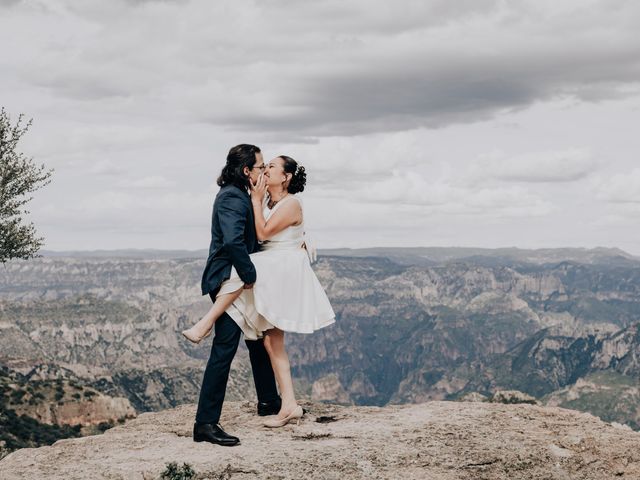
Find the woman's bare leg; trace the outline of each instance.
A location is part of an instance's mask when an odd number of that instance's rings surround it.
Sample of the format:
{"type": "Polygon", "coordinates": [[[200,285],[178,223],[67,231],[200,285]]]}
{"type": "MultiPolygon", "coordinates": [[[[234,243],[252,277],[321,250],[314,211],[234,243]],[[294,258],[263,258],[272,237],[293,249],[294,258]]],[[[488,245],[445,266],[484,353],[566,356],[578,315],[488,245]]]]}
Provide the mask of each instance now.
{"type": "Polygon", "coordinates": [[[241,288],[236,291],[226,294],[218,296],[209,311],[193,326],[185,332],[190,333],[192,337],[199,338],[203,337],[212,329],[215,322],[241,294],[244,288],[241,288]]]}
{"type": "Polygon", "coordinates": [[[283,418],[293,412],[297,405],[294,393],[289,361],[284,342],[284,332],[277,328],[266,330],[265,335],[264,344],[270,358],[271,363],[280,391],[282,402],[281,408],[278,417],[283,418]]]}

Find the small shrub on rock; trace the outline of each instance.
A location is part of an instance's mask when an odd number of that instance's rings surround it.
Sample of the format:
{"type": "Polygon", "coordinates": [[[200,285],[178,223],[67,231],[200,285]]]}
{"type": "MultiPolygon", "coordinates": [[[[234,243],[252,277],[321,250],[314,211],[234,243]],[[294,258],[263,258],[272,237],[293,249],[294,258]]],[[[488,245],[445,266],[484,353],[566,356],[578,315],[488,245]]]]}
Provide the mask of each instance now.
{"type": "Polygon", "coordinates": [[[174,462],[172,462],[167,464],[165,469],[162,473],[160,478],[163,480],[191,480],[195,479],[196,474],[192,467],[189,464],[185,463],[180,467],[174,462]]]}
{"type": "Polygon", "coordinates": [[[495,393],[491,399],[491,403],[516,404],[524,404],[539,405],[539,402],[533,397],[525,393],[515,390],[502,390],[495,393]]]}

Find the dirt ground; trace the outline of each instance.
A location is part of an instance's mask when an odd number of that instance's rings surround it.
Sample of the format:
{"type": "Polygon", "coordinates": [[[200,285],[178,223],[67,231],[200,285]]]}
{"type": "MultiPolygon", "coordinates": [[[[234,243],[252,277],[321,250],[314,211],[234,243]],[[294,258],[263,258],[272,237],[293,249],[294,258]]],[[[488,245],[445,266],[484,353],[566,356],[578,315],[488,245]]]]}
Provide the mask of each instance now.
{"type": "Polygon", "coordinates": [[[122,426],[111,429],[102,435],[59,441],[51,447],[18,450],[0,461],[0,478],[4,480],[21,479],[158,479],[168,462],[189,463],[195,471],[198,479],[337,479],[381,479],[494,480],[640,479],[640,434],[622,426],[612,426],[588,414],[563,409],[524,405],[454,402],[431,402],[422,404],[384,407],[347,407],[305,402],[308,412],[299,426],[291,425],[278,429],[268,429],[262,426],[263,417],[255,415],[255,404],[248,402],[227,402],[221,422],[226,431],[241,437],[241,446],[228,447],[192,442],[191,435],[195,406],[187,405],[161,412],[144,414],[122,426]]]}

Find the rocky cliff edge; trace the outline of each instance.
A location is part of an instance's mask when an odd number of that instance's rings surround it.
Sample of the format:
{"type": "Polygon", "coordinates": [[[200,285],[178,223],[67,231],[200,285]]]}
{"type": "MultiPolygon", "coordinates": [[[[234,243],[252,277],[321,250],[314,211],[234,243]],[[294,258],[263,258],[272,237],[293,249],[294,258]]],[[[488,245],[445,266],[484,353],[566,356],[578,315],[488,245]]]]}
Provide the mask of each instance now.
{"type": "Polygon", "coordinates": [[[510,479],[640,479],[640,434],[622,426],[607,424],[588,414],[558,408],[466,402],[432,402],[413,405],[378,407],[346,407],[314,403],[303,403],[308,412],[301,424],[272,430],[262,427],[263,418],[255,415],[255,404],[248,402],[227,402],[221,422],[225,429],[241,438],[241,445],[232,448],[192,442],[191,435],[195,406],[187,405],[161,412],[144,414],[101,435],[60,441],[49,447],[17,450],[0,461],[0,476],[3,480],[24,479],[158,479],[169,462],[189,463],[199,479],[422,479],[452,480],[510,479]]]}

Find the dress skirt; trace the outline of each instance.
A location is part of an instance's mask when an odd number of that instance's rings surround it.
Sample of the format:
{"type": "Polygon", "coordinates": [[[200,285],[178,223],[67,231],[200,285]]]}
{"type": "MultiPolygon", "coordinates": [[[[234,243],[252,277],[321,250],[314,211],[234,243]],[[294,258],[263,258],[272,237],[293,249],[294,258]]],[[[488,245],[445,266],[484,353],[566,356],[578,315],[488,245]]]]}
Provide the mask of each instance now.
{"type": "MultiPolygon", "coordinates": [[[[245,289],[227,312],[241,329],[247,339],[254,340],[261,338],[266,330],[276,327],[286,332],[311,333],[335,322],[335,315],[325,292],[311,267],[306,250],[299,247],[275,247],[249,255],[257,271],[257,279],[252,289],[245,289]]],[[[233,267],[231,277],[221,285],[218,296],[236,291],[244,285],[233,267]]]]}

